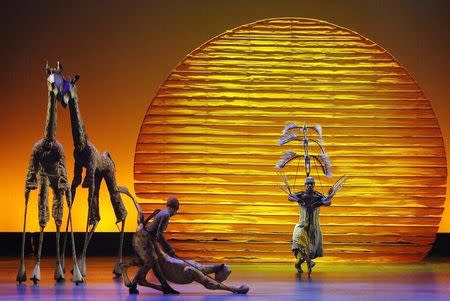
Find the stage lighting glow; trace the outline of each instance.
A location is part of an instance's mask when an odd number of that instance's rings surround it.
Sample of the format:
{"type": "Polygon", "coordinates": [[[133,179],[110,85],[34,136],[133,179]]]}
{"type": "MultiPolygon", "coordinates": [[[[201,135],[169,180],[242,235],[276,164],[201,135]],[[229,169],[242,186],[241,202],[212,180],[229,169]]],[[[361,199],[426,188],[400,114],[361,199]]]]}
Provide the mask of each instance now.
{"type": "MultiPolygon", "coordinates": [[[[382,47],[355,32],[323,21],[300,18],[279,18],[259,21],[226,31],[188,54],[163,83],[150,104],[139,134],[134,162],[135,191],[145,201],[141,204],[147,213],[162,205],[168,196],[175,195],[181,200],[180,214],[172,219],[168,234],[180,255],[202,261],[247,262],[284,262],[293,261],[289,243],[292,230],[298,216],[298,210],[277,187],[281,183],[273,168],[283,151],[293,146],[277,147],[277,140],[284,125],[290,121],[312,125],[319,123],[323,126],[325,147],[333,165],[335,178],[316,177],[318,190],[325,192],[339,176],[347,174],[347,183],[334,199],[332,206],[321,209],[325,261],[419,261],[429,250],[437,232],[445,200],[447,171],[444,146],[440,128],[429,101],[422,90],[404,67],[382,47]]],[[[303,173],[297,174],[294,166],[286,171],[298,190],[302,189],[303,173]]]]}

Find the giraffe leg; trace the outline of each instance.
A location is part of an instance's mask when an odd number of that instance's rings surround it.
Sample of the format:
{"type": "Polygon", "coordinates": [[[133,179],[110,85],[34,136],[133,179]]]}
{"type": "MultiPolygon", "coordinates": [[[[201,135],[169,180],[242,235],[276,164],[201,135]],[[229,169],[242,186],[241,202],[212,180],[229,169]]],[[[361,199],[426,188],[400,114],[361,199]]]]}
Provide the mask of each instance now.
{"type": "Polygon", "coordinates": [[[87,217],[87,222],[86,227],[85,238],[82,252],[78,260],[77,264],[82,276],[87,276],[86,259],[86,255],[88,246],[97,226],[100,219],[99,213],[98,200],[98,192],[96,195],[95,191],[99,191],[100,184],[100,180],[96,177],[95,182],[95,189],[93,185],[89,186],[88,198],[89,202],[89,209],[87,217]]]}
{"type": "Polygon", "coordinates": [[[40,229],[39,241],[38,252],[36,263],[31,277],[30,280],[32,280],[34,284],[36,284],[40,281],[41,277],[40,266],[40,261],[42,248],[43,238],[44,227],[41,226],[40,229]]]}
{"type": "Polygon", "coordinates": [[[119,190],[118,190],[114,173],[114,165],[111,159],[109,159],[109,169],[106,173],[104,177],[110,196],[111,203],[115,212],[117,223],[121,222],[121,227],[119,247],[117,262],[112,272],[118,277],[122,274],[121,268],[123,247],[124,227],[127,214],[125,207],[121,198],[119,190]]]}
{"type": "Polygon", "coordinates": [[[69,227],[69,216],[66,222],[65,233],[64,232],[63,244],[61,252],[61,264],[64,274],[65,272],[65,259],[67,244],[67,238],[69,227]]]}
{"type": "Polygon", "coordinates": [[[55,221],[56,227],[56,263],[54,275],[54,279],[58,282],[64,280],[64,274],[63,269],[61,263],[60,240],[60,228],[62,223],[63,211],[63,195],[64,191],[57,186],[52,185],[53,193],[54,194],[52,215],[55,221]]]}
{"type": "Polygon", "coordinates": [[[19,269],[16,277],[16,281],[20,284],[26,281],[27,277],[26,276],[26,272],[24,260],[24,250],[25,246],[26,230],[26,225],[27,213],[29,194],[29,190],[25,190],[25,205],[24,216],[23,229],[22,238],[21,251],[19,269]]]}
{"type": "Polygon", "coordinates": [[[86,276],[86,262],[85,257],[88,243],[88,239],[90,231],[89,224],[89,214],[88,212],[87,222],[85,231],[85,235],[82,252],[76,263],[74,261],[74,266],[71,271],[72,275],[76,269],[75,264],[83,277],[86,276]]]}
{"type": "MultiPolygon", "coordinates": [[[[84,282],[84,280],[80,270],[78,264],[76,253],[74,236],[73,231],[73,227],[71,219],[70,221],[71,238],[72,244],[72,255],[74,264],[72,272],[73,275],[72,280],[77,285],[84,282]]],[[[70,215],[70,210],[69,213],[70,215]]]]}
{"type": "Polygon", "coordinates": [[[122,274],[122,262],[123,248],[124,230],[125,222],[125,218],[121,223],[120,241],[119,244],[119,251],[117,261],[115,266],[113,270],[113,275],[114,273],[116,277],[120,277],[122,274]]]}
{"type": "Polygon", "coordinates": [[[41,177],[40,184],[40,188],[38,204],[40,231],[39,240],[38,253],[36,262],[31,278],[31,279],[35,285],[40,281],[41,277],[40,268],[40,261],[42,249],[44,228],[49,220],[48,192],[48,187],[49,185],[47,177],[41,177]]]}
{"type": "Polygon", "coordinates": [[[86,255],[88,246],[98,224],[98,221],[94,224],[89,226],[86,233],[85,234],[85,240],[81,256],[78,260],[77,264],[81,274],[83,277],[87,275],[86,260],[86,255]]]}
{"type": "Polygon", "coordinates": [[[54,273],[54,279],[58,282],[63,281],[64,279],[64,274],[63,269],[61,264],[61,260],[60,255],[61,257],[60,250],[60,227],[58,224],[56,227],[56,265],[54,273]]]}
{"type": "MultiPolygon", "coordinates": [[[[70,225],[70,230],[72,249],[72,256],[74,265],[73,266],[72,275],[72,281],[77,285],[80,283],[84,282],[84,280],[79,269],[78,264],[76,253],[75,241],[73,231],[73,227],[71,214],[72,208],[72,204],[71,190],[66,188],[65,193],[66,199],[68,207],[68,214],[67,225],[70,225]]],[[[66,227],[66,237],[68,230],[66,225],[66,227]]]]}

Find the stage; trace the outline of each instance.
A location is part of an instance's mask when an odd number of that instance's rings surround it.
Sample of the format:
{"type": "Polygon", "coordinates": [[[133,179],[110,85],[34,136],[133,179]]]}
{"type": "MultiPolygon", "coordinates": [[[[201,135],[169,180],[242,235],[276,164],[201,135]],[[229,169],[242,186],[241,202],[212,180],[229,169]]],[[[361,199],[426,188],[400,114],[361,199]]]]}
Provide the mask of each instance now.
{"type": "MultiPolygon", "coordinates": [[[[187,285],[173,285],[181,294],[174,296],[166,296],[149,288],[139,287],[140,295],[129,295],[127,288],[123,286],[122,279],[114,279],[111,272],[115,259],[111,257],[88,257],[88,275],[85,283],[77,286],[68,279],[64,282],[55,284],[53,280],[54,258],[46,258],[41,262],[42,281],[36,287],[30,280],[19,286],[15,281],[19,258],[3,257],[0,261],[1,266],[0,281],[0,300],[43,300],[47,301],[58,300],[90,300],[94,301],[135,300],[293,300],[412,300],[450,300],[450,259],[428,259],[420,263],[410,264],[344,264],[318,263],[311,278],[297,276],[292,265],[279,265],[235,264],[231,266],[233,272],[225,283],[231,285],[247,284],[250,288],[248,295],[236,295],[223,291],[211,291],[196,283],[187,285]]],[[[28,277],[30,277],[33,267],[33,261],[30,257],[26,263],[28,277]]],[[[66,273],[66,277],[70,279],[70,273],[66,273]]]]}

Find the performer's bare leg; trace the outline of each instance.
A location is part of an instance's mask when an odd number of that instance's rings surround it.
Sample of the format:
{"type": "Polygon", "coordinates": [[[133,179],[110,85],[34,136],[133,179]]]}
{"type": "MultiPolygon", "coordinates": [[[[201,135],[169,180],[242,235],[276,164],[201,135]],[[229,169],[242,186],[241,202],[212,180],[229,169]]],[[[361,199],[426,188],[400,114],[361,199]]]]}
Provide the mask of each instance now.
{"type": "Polygon", "coordinates": [[[312,269],[314,267],[315,263],[311,260],[309,255],[303,250],[301,250],[300,248],[299,253],[303,259],[304,262],[305,260],[307,265],[308,271],[308,277],[312,276],[311,275],[312,269]]]}
{"type": "Polygon", "coordinates": [[[155,253],[154,259],[153,257],[154,261],[152,268],[153,268],[153,272],[155,276],[161,284],[163,293],[165,294],[179,294],[179,292],[172,288],[168,283],[158,263],[157,258],[155,253]]]}
{"type": "Polygon", "coordinates": [[[184,272],[189,274],[191,276],[193,280],[201,284],[206,288],[212,290],[224,290],[239,294],[245,294],[247,293],[249,289],[247,286],[243,285],[240,287],[228,286],[216,281],[213,279],[208,277],[199,270],[193,267],[189,266],[185,267],[184,272]]]}
{"type": "Polygon", "coordinates": [[[137,289],[137,284],[142,280],[140,279],[145,279],[148,272],[150,271],[151,267],[152,266],[146,265],[138,265],[139,267],[137,272],[135,276],[131,282],[126,286],[129,287],[129,293],[132,294],[138,294],[139,292],[137,289]]]}
{"type": "Polygon", "coordinates": [[[164,294],[179,294],[179,292],[172,288],[168,283],[164,275],[158,262],[158,257],[156,253],[155,248],[154,242],[147,240],[149,237],[145,235],[139,238],[133,237],[133,244],[136,254],[139,258],[138,264],[139,266],[138,272],[131,283],[131,286],[128,292],[137,294],[138,292],[136,288],[137,284],[140,284],[151,287],[144,281],[148,272],[152,269],[155,276],[161,284],[161,289],[164,294]]]}
{"type": "Polygon", "coordinates": [[[150,283],[146,280],[146,276],[150,270],[151,270],[152,266],[147,264],[142,265],[138,263],[140,262],[134,261],[136,262],[132,262],[126,266],[124,266],[123,274],[124,276],[124,281],[125,285],[129,288],[129,293],[132,294],[139,294],[139,292],[137,288],[138,283],[139,285],[149,287],[159,291],[163,291],[165,293],[166,290],[163,289],[161,285],[158,285],[150,283]],[[132,265],[136,265],[139,266],[138,270],[133,280],[131,281],[129,280],[127,272],[128,267],[132,265]]]}
{"type": "Polygon", "coordinates": [[[123,265],[121,266],[122,270],[122,273],[123,277],[124,285],[129,288],[132,287],[132,283],[129,277],[128,272],[128,268],[132,266],[138,266],[141,264],[137,259],[133,259],[121,264],[123,265]]]}
{"type": "Polygon", "coordinates": [[[136,275],[132,282],[129,278],[128,272],[128,268],[132,266],[138,266],[138,267],[142,266],[142,264],[139,260],[135,259],[134,259],[122,264],[121,264],[123,280],[124,280],[124,285],[130,289],[129,292],[132,294],[137,294],[140,292],[136,289],[137,284],[155,289],[161,291],[163,291],[162,287],[163,286],[150,283],[146,280],[146,276],[150,270],[151,269],[147,266],[148,270],[144,269],[143,270],[139,275],[136,275]],[[145,276],[143,276],[144,274],[145,272],[145,276]]]}
{"type": "Polygon", "coordinates": [[[144,278],[145,279],[142,279],[137,283],[141,286],[149,287],[154,289],[160,291],[164,292],[165,294],[169,294],[165,292],[161,285],[157,285],[149,282],[144,278]]]}
{"type": "Polygon", "coordinates": [[[303,271],[301,267],[302,263],[306,262],[305,261],[302,257],[299,257],[295,264],[295,268],[297,269],[297,272],[301,274],[302,272],[303,274],[303,271]]]}
{"type": "Polygon", "coordinates": [[[304,272],[303,271],[301,267],[302,264],[305,260],[301,252],[297,249],[296,249],[292,251],[294,251],[294,255],[296,259],[295,268],[296,268],[298,273],[300,274],[304,272]]]}
{"type": "Polygon", "coordinates": [[[215,273],[214,277],[216,281],[221,282],[225,281],[231,273],[231,270],[227,264],[211,265],[206,265],[200,264],[195,261],[191,260],[187,260],[185,261],[197,268],[203,273],[207,275],[215,273]]]}

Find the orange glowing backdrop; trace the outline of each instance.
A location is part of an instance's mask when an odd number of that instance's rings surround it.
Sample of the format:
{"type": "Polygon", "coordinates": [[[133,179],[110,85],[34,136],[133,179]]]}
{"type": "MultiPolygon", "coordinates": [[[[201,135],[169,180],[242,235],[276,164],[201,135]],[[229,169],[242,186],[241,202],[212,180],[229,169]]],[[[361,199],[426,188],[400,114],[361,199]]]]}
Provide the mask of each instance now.
{"type": "MultiPolygon", "coordinates": [[[[293,226],[298,218],[297,209],[276,186],[281,183],[273,166],[286,148],[276,146],[283,125],[290,121],[312,125],[318,123],[324,128],[324,141],[334,168],[334,180],[322,178],[323,192],[341,175],[348,174],[348,182],[334,199],[332,206],[321,210],[321,222],[324,233],[325,260],[408,261],[420,260],[429,250],[439,226],[446,194],[446,160],[441,132],[429,101],[419,86],[404,67],[382,47],[351,30],[319,20],[298,18],[279,18],[259,21],[229,30],[207,42],[187,55],[164,82],[150,104],[138,137],[134,166],[135,190],[147,212],[151,211],[170,195],[177,195],[182,201],[182,212],[171,223],[169,234],[181,256],[205,260],[286,262],[291,260],[289,242],[293,226]]],[[[302,189],[301,178],[297,180],[297,189],[302,189]]],[[[293,178],[295,167],[287,173],[293,178]]]]}

